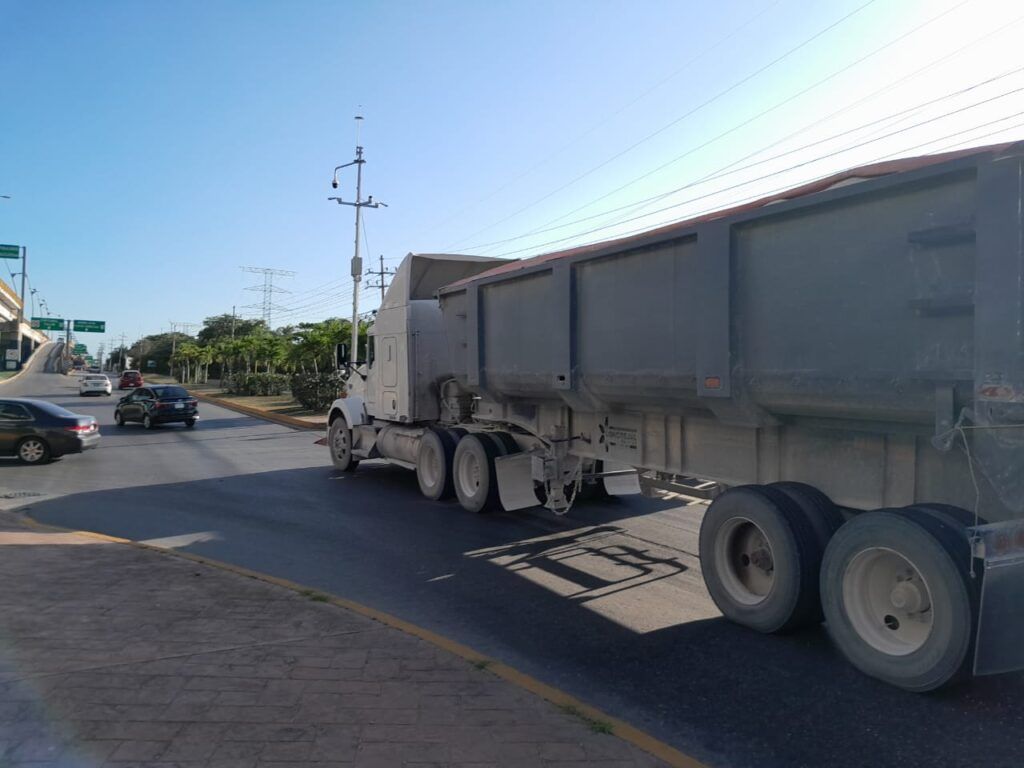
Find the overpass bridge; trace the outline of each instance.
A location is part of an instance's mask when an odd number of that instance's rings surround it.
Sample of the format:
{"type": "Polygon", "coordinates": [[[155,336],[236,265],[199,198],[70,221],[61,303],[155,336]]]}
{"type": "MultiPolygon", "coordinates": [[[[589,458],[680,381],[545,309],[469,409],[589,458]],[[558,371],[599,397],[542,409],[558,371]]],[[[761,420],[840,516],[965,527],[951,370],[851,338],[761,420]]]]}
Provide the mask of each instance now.
{"type": "Polygon", "coordinates": [[[49,339],[47,334],[30,326],[28,319],[22,317],[22,301],[14,289],[0,279],[0,348],[4,356],[0,360],[0,370],[13,370],[20,367],[21,362],[27,360],[34,350],[49,339]]]}

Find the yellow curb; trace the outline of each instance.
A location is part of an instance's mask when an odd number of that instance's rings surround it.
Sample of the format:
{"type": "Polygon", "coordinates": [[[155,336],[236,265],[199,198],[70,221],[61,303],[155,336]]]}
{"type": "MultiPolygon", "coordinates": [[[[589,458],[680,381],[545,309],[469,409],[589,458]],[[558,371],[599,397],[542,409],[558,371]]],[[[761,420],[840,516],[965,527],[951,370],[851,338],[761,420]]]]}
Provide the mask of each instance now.
{"type": "Polygon", "coordinates": [[[392,615],[351,600],[285,579],[206,557],[151,545],[131,540],[41,523],[26,515],[18,519],[37,529],[79,534],[114,543],[124,544],[188,560],[300,593],[318,593],[327,597],[327,602],[419,638],[439,648],[473,663],[486,665],[486,669],[505,681],[540,697],[589,721],[610,725],[613,734],[675,768],[708,768],[704,764],[645,732],[588,704],[561,690],[540,681],[502,662],[490,658],[461,643],[392,615]]]}
{"type": "Polygon", "coordinates": [[[202,401],[248,415],[295,428],[311,430],[326,430],[326,425],[311,422],[282,414],[278,414],[261,409],[215,398],[189,389],[191,395],[202,401]]]}

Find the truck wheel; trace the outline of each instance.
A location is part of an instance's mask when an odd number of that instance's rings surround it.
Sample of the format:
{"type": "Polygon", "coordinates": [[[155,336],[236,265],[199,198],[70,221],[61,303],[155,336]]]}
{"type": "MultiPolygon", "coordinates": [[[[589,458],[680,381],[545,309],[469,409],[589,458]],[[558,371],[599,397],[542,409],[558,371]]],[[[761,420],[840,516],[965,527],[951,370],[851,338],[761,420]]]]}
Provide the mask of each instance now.
{"type": "Polygon", "coordinates": [[[355,471],[360,461],[354,457],[352,452],[353,444],[352,433],[344,417],[339,416],[330,426],[328,440],[333,466],[340,471],[355,471]]]}
{"type": "Polygon", "coordinates": [[[453,464],[453,475],[455,491],[462,508],[472,512],[484,512],[492,509],[498,505],[498,492],[495,474],[494,460],[499,454],[495,444],[487,435],[475,434],[467,434],[459,442],[455,452],[453,464]]]}
{"type": "Polygon", "coordinates": [[[828,545],[821,573],[821,591],[827,629],[837,647],[855,667],[868,675],[910,691],[928,692],[967,674],[977,613],[977,592],[969,577],[970,554],[962,526],[918,508],[880,510],[863,514],[846,523],[828,545]]]}
{"type": "Polygon", "coordinates": [[[456,439],[446,430],[430,428],[421,435],[416,464],[416,475],[420,490],[425,497],[434,500],[450,498],[454,493],[452,474],[454,456],[456,448],[456,439]]]}
{"type": "Polygon", "coordinates": [[[814,530],[823,553],[829,541],[838,529],[842,526],[844,519],[838,509],[828,496],[818,489],[810,485],[798,482],[784,481],[770,484],[766,487],[777,489],[787,495],[803,512],[814,530]]]}
{"type": "Polygon", "coordinates": [[[705,513],[699,536],[699,553],[705,583],[714,602],[725,617],[737,623],[765,633],[786,632],[817,622],[819,614],[818,580],[822,551],[813,528],[797,504],[781,491],[766,486],[737,486],[718,496],[705,513]]]}

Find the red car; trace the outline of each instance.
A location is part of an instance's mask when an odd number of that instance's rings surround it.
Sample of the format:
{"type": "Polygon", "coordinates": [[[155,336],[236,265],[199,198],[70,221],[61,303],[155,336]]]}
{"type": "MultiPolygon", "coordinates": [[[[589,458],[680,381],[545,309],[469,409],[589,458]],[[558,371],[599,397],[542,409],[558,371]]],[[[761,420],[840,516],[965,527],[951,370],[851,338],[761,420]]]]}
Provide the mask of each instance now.
{"type": "Polygon", "coordinates": [[[125,370],[120,376],[118,388],[120,390],[137,388],[143,386],[144,382],[142,375],[138,370],[125,370]]]}

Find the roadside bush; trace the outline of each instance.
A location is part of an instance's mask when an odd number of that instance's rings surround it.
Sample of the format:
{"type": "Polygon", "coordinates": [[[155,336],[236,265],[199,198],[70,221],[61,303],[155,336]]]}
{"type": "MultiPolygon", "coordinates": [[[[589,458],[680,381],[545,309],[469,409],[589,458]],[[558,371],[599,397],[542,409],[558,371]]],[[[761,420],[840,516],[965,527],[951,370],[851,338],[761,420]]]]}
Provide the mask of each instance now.
{"type": "Polygon", "coordinates": [[[222,378],[222,388],[231,394],[271,396],[282,394],[287,388],[288,378],[283,374],[259,373],[236,373],[222,378]]]}
{"type": "Polygon", "coordinates": [[[317,374],[296,374],[291,377],[290,388],[293,397],[307,409],[313,411],[325,411],[344,389],[345,374],[340,371],[330,371],[317,374]]]}

